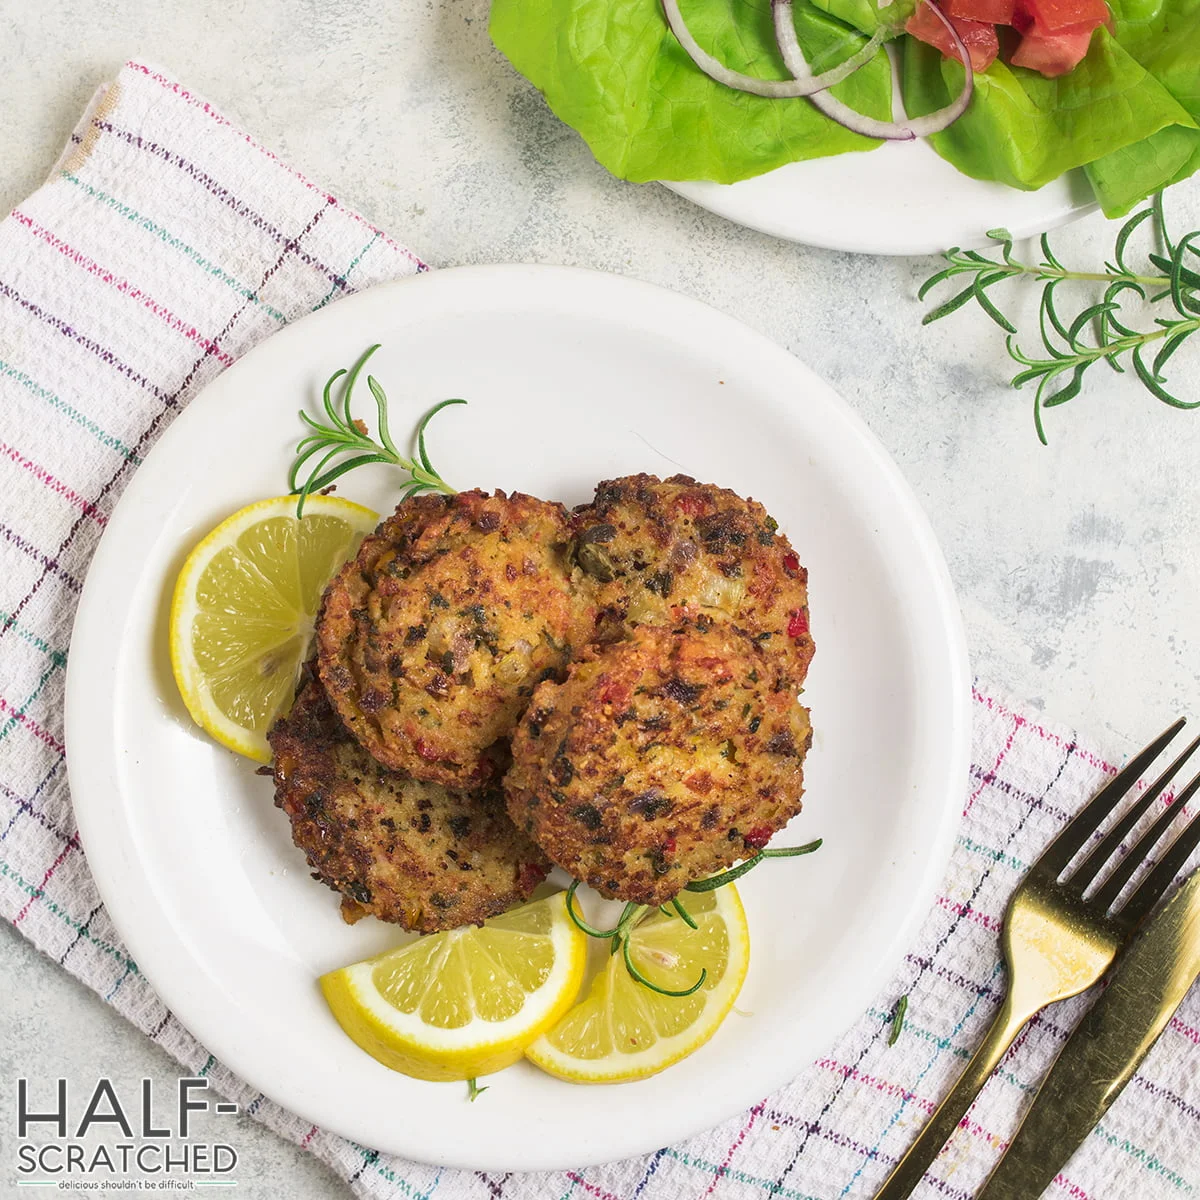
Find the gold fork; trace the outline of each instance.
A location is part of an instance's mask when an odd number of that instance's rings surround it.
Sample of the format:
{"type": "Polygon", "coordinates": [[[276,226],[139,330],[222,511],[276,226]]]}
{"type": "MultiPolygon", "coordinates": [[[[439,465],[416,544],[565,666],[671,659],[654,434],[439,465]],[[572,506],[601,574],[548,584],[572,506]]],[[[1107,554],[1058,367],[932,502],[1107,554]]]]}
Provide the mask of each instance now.
{"type": "Polygon", "coordinates": [[[1187,801],[1200,787],[1200,774],[1185,787],[1118,864],[1110,877],[1090,895],[1084,896],[1125,839],[1200,744],[1199,737],[1182,752],[1073,870],[1064,875],[1070,863],[1185,724],[1181,718],[1131,760],[1058,835],[1027,873],[1010,900],[1001,936],[1009,983],[1008,991],[987,1035],[959,1079],[877,1193],[875,1200],[901,1200],[912,1192],[969,1109],[983,1085],[1029,1019],[1050,1003],[1079,994],[1098,982],[1149,911],[1168,889],[1177,870],[1200,841],[1200,820],[1192,822],[1171,848],[1171,852],[1143,879],[1117,912],[1112,911],[1116,900],[1187,801]]]}

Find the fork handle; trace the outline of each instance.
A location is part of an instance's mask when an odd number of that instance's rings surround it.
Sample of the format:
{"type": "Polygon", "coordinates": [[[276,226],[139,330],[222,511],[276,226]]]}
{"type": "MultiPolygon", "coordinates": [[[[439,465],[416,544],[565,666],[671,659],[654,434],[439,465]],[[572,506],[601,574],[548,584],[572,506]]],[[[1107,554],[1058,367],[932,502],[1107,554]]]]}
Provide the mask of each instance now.
{"type": "Polygon", "coordinates": [[[1011,988],[987,1034],[950,1092],[943,1100],[908,1151],[897,1164],[875,1196],[875,1200],[902,1200],[914,1190],[971,1107],[979,1092],[1016,1037],[1040,1005],[1028,1011],[1025,1005],[1015,1006],[1011,988]]]}

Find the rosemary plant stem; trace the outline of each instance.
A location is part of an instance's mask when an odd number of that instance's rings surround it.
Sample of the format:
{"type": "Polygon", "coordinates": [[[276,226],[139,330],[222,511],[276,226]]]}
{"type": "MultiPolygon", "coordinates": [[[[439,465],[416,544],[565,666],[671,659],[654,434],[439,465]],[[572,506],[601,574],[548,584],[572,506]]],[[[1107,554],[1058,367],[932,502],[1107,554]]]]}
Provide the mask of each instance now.
{"type": "Polygon", "coordinates": [[[921,299],[942,283],[956,279],[967,285],[925,315],[923,323],[940,320],[973,301],[1007,334],[1007,352],[1022,368],[1010,381],[1014,388],[1036,381],[1032,408],[1038,440],[1047,442],[1042,410],[1064,404],[1080,394],[1087,370],[1102,360],[1119,374],[1128,370],[1158,400],[1176,409],[1200,408],[1200,400],[1184,400],[1171,391],[1164,371],[1176,350],[1200,330],[1200,229],[1173,240],[1166,228],[1161,192],[1149,204],[1126,219],[1116,235],[1112,258],[1103,271],[1070,271],[1055,255],[1046,234],[1041,237],[1042,261],[1034,265],[1014,258],[1012,234],[998,228],[988,234],[999,246],[999,254],[992,257],[978,251],[949,250],[943,256],[948,264],[926,280],[918,292],[921,299]],[[1031,355],[1020,348],[1017,326],[999,309],[991,291],[1000,283],[1022,277],[1042,283],[1037,329],[1042,343],[1042,353],[1031,355]],[[1100,296],[1069,314],[1056,289],[1065,282],[1103,285],[1100,296]],[[1137,267],[1129,253],[1137,232],[1157,235],[1143,256],[1159,274],[1137,267]],[[1150,328],[1135,329],[1123,308],[1131,294],[1152,315],[1150,328]]]}

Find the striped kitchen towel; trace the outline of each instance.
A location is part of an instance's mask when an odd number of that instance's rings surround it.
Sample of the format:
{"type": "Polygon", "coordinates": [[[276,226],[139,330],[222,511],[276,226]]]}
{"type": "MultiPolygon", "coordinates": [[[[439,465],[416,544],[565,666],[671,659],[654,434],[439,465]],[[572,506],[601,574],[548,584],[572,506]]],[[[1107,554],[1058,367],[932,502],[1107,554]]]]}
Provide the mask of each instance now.
{"type": "MultiPolygon", "coordinates": [[[[281,162],[206,103],[154,68],[132,61],[89,108],[47,184],[0,224],[0,908],[4,918],[177,1058],[267,1125],[318,1155],[361,1196],[530,1200],[679,1200],[683,1198],[823,1200],[869,1196],[969,1055],[997,1003],[1003,981],[996,939],[1004,904],[1024,868],[1112,767],[1069,735],[976,692],[974,766],[964,785],[963,823],[951,866],[922,932],[886,990],[827,1053],[786,1088],[725,1125],[640,1159],[584,1170],[535,1175],[454,1172],[397,1160],[312,1127],[249,1089],[175,1022],[129,957],[99,900],[76,834],[63,761],[62,686],[74,609],[92,553],[123,487],[175,413],[237,356],[286,323],[357,289],[425,269],[419,259],[281,162]],[[896,1044],[888,1045],[893,1008],[907,994],[907,1016],[896,1044]]],[[[1049,1193],[1078,1200],[1163,1200],[1200,1192],[1200,998],[1193,993],[1129,1087],[1049,1193]]],[[[917,1194],[968,1200],[999,1153],[1021,1107],[1078,1011],[1078,1002],[1057,1007],[1031,1024],[917,1194]]]]}

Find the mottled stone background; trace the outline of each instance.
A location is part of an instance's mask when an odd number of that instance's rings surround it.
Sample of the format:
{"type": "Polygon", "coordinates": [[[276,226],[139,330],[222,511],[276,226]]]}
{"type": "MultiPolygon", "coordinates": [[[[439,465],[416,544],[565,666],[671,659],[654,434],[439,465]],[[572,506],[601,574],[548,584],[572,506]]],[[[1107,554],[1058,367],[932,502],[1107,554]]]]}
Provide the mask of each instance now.
{"type": "MultiPolygon", "coordinates": [[[[43,179],[93,90],[132,55],[160,64],[284,157],[437,265],[508,261],[574,264],[634,275],[694,295],[747,322],[792,351],[838,389],[888,447],[929,512],[959,591],[975,672],[991,686],[1083,730],[1114,754],[1130,748],[1200,699],[1199,507],[1200,415],[1169,410],[1128,380],[1098,367],[1083,396],[1048,416],[1049,448],[1034,440],[1030,397],[1005,386],[1013,371],[998,330],[974,310],[922,329],[915,288],[936,267],[933,259],[865,258],[798,247],[749,232],[694,208],[662,187],[625,185],[608,176],[489,44],[485,0],[225,0],[41,0],[0,0],[0,212],[16,204],[43,179]]],[[[0,935],[0,973],[8,990],[0,1014],[0,1147],[12,1129],[13,1078],[68,1075],[83,1089],[100,1073],[173,1089],[176,1067],[79,985],[9,933],[0,935]]],[[[225,1118],[216,1130],[242,1152],[239,1193],[249,1199],[287,1194],[299,1200],[342,1193],[322,1166],[244,1119],[230,1132],[225,1118]]],[[[1098,265],[1110,252],[1114,228],[1093,216],[1054,236],[1064,262],[1098,265]]],[[[1200,226],[1200,182],[1179,187],[1168,206],[1180,230],[1200,226]]],[[[1174,373],[1181,393],[1200,401],[1200,353],[1182,352],[1174,373]]],[[[1036,296],[1028,291],[1013,306],[1028,319],[1036,296]]]]}

